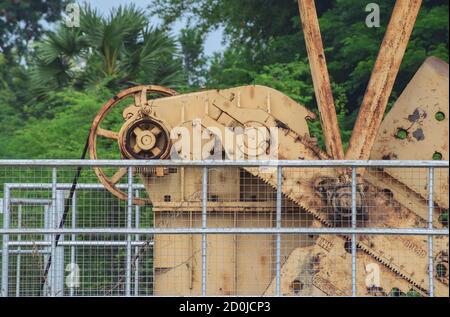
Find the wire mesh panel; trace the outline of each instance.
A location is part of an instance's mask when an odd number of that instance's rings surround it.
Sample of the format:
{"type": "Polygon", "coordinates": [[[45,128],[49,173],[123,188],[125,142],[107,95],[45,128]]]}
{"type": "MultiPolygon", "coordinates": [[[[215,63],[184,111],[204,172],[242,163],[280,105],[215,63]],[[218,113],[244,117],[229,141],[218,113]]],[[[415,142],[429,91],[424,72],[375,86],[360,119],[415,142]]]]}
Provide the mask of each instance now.
{"type": "Polygon", "coordinates": [[[152,161],[77,162],[64,162],[59,164],[48,162],[9,162],[0,164],[0,187],[2,200],[1,229],[2,296],[179,296],[448,296],[448,171],[446,162],[362,162],[333,162],[281,161],[265,167],[253,162],[188,162],[152,161]],[[106,186],[98,180],[99,173],[109,180],[106,186]]]}

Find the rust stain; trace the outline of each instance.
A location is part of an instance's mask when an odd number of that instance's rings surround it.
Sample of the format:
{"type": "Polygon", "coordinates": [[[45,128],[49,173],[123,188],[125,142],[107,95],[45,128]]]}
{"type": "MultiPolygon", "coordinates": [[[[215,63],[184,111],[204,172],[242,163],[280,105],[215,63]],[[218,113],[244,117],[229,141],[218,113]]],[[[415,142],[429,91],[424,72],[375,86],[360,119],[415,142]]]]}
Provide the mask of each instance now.
{"type": "Polygon", "coordinates": [[[397,154],[390,152],[392,153],[390,153],[383,155],[382,160],[398,160],[398,158],[397,154]]]}
{"type": "Polygon", "coordinates": [[[255,93],[255,88],[256,87],[252,86],[250,88],[250,95],[251,99],[254,99],[255,93]]]}
{"type": "Polygon", "coordinates": [[[281,128],[286,130],[290,130],[289,126],[283,122],[277,119],[275,119],[276,125],[277,128],[281,128]]]}
{"type": "Polygon", "coordinates": [[[230,289],[230,276],[226,272],[222,274],[223,286],[223,287],[219,289],[224,295],[232,295],[232,293],[230,289]]]}
{"type": "Polygon", "coordinates": [[[268,256],[264,255],[263,255],[260,257],[260,261],[261,265],[265,266],[268,262],[268,256]]]}
{"type": "Polygon", "coordinates": [[[375,64],[372,73],[353,131],[346,155],[346,159],[368,159],[384,114],[386,106],[394,84],[404,54],[418,13],[420,8],[421,1],[413,2],[409,4],[405,2],[397,1],[375,64]]]}

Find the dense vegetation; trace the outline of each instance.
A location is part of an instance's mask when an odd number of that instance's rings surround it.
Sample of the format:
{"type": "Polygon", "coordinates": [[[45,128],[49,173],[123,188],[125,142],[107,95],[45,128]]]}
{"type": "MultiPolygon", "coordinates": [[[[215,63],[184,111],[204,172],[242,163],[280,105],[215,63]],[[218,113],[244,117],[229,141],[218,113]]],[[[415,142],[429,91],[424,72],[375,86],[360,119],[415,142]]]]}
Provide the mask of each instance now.
{"type": "MultiPolygon", "coordinates": [[[[0,3],[0,158],[79,158],[92,121],[102,104],[118,91],[136,83],[158,84],[176,88],[181,92],[194,91],[200,88],[223,88],[249,84],[259,84],[269,86],[281,91],[310,109],[317,112],[309,67],[298,14],[297,0],[152,0],[147,10],[139,9],[132,5],[118,8],[105,17],[89,7],[83,8],[79,28],[70,28],[60,22],[62,10],[69,0],[35,0],[21,1],[7,0],[0,3]],[[208,32],[219,27],[223,28],[225,36],[224,50],[211,57],[204,56],[204,42],[208,32]],[[168,30],[171,25],[184,17],[189,22],[176,39],[168,30]],[[150,22],[153,16],[161,17],[163,24],[157,28],[150,22]]],[[[343,141],[348,142],[353,125],[395,0],[381,1],[381,28],[366,28],[365,2],[358,0],[316,0],[343,141]]],[[[448,61],[449,22],[448,17],[448,0],[425,0],[392,95],[392,103],[427,56],[433,55],[448,61]]],[[[124,249],[109,248],[103,259],[116,259],[114,266],[102,262],[95,249],[86,249],[80,256],[85,259],[85,274],[82,278],[85,290],[114,286],[123,283],[119,271],[123,271],[124,249]],[[92,278],[91,270],[96,272],[97,279],[92,278]]],[[[100,220],[103,227],[125,226],[125,203],[114,200],[102,200],[102,192],[79,195],[79,219],[87,222],[77,224],[84,228],[100,220]],[[95,200],[102,201],[101,207],[95,204],[95,212],[90,206],[95,200]]],[[[4,182],[22,180],[37,182],[50,182],[50,169],[39,172],[25,169],[18,171],[3,171],[0,177],[4,182]]],[[[149,259],[142,268],[141,283],[147,286],[152,284],[153,263],[149,259]]],[[[118,150],[106,144],[99,149],[101,158],[117,158],[118,150]]],[[[71,182],[74,170],[69,169],[58,175],[60,182],[71,182]]],[[[152,213],[142,211],[141,226],[152,226],[152,213]]],[[[322,143],[319,121],[310,125],[312,134],[322,143]]],[[[84,170],[80,182],[97,181],[91,171],[84,170]]],[[[417,296],[414,291],[404,294],[393,288],[394,296],[417,296]]],[[[448,211],[442,217],[448,224],[448,211]]],[[[39,275],[36,275],[36,285],[40,285],[39,275]]]]}
{"type": "MultiPolygon", "coordinates": [[[[182,91],[191,91],[202,87],[221,88],[247,84],[263,84],[277,89],[317,112],[303,37],[301,32],[296,0],[184,0],[154,0],[146,11],[130,6],[118,8],[105,17],[87,6],[82,11],[80,28],[69,28],[59,22],[66,1],[20,1],[20,6],[12,5],[10,1],[1,1],[0,14],[6,18],[0,21],[0,158],[79,158],[91,122],[100,106],[116,92],[136,82],[167,85],[182,91]],[[203,43],[208,31],[222,26],[225,34],[224,51],[211,57],[205,57],[203,43]],[[188,24],[176,39],[167,31],[170,25],[181,18],[187,19],[188,24]],[[150,23],[152,14],[162,18],[163,24],[157,27],[150,23]],[[56,24],[50,32],[43,32],[43,21],[56,24]]],[[[348,141],[354,121],[392,9],[394,1],[381,2],[381,28],[367,28],[365,6],[358,0],[317,1],[323,38],[344,142],[348,141]]],[[[397,80],[392,99],[396,98],[414,73],[427,56],[434,55],[448,61],[448,0],[425,0],[397,80]]],[[[320,125],[316,123],[311,126],[311,132],[320,138],[320,125]]]]}

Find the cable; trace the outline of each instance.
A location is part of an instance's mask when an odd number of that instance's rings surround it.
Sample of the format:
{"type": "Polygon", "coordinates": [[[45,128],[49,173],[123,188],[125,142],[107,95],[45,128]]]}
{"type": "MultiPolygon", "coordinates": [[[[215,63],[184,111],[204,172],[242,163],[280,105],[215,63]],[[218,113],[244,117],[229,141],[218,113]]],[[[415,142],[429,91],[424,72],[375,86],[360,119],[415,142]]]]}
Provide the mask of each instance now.
{"type": "MultiPolygon", "coordinates": [[[[70,191],[69,196],[65,201],[63,215],[59,225],[59,229],[62,229],[64,225],[72,203],[73,198],[80,175],[82,170],[82,166],[79,166],[75,175],[73,179],[72,184],[70,191]]],[[[46,266],[41,282],[40,294],[41,296],[45,285],[47,281],[49,270],[51,266],[52,257],[50,253],[46,266]]],[[[81,160],[85,159],[89,145],[89,134],[87,139],[81,156],[81,160]]],[[[55,247],[57,246],[61,235],[59,233],[55,238],[55,247]]]]}

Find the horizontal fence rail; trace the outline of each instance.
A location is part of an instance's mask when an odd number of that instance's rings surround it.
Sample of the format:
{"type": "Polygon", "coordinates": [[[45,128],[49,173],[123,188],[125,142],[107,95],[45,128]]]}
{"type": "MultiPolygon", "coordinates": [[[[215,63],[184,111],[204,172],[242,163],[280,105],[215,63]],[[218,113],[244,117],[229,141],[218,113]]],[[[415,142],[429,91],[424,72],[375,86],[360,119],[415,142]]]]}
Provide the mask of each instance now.
{"type": "Polygon", "coordinates": [[[162,296],[168,295],[195,296],[227,295],[292,296],[366,296],[371,294],[411,296],[448,296],[448,224],[441,225],[445,202],[444,195],[448,195],[448,161],[307,161],[301,160],[257,161],[81,160],[0,160],[1,235],[1,295],[6,296],[162,296]],[[92,170],[100,167],[115,177],[117,169],[124,171],[114,187],[125,194],[120,200],[104,188],[92,170]],[[377,284],[376,277],[369,286],[365,275],[374,268],[365,266],[372,253],[362,251],[373,247],[376,256],[370,260],[382,268],[382,277],[388,276],[389,293],[377,284]],[[345,168],[348,178],[337,185],[324,176],[345,168]],[[150,168],[174,168],[174,171],[159,175],[147,174],[150,168]],[[76,186],[71,182],[79,166],[84,168],[76,186]],[[409,274],[421,276],[421,283],[415,283],[403,277],[409,274]],[[151,199],[151,203],[135,204],[140,198],[151,199]],[[309,206],[320,209],[322,214],[312,214],[309,206]],[[261,174],[251,175],[256,167],[261,169],[261,174]],[[384,237],[393,238],[380,247],[384,237]],[[359,174],[360,169],[366,169],[367,177],[359,174]],[[407,274],[396,274],[404,269],[407,274]],[[329,281],[322,276],[331,276],[329,281]]]}
{"type": "Polygon", "coordinates": [[[219,227],[217,228],[156,228],[134,229],[106,229],[102,228],[82,229],[0,229],[0,234],[21,234],[25,235],[42,234],[49,234],[53,235],[62,234],[103,234],[112,235],[145,234],[171,235],[178,234],[182,235],[189,234],[304,234],[319,235],[323,234],[336,235],[359,234],[372,235],[429,235],[434,236],[449,235],[449,229],[417,229],[411,228],[399,229],[377,228],[309,228],[229,228],[219,227]]]}
{"type": "Polygon", "coordinates": [[[423,168],[436,167],[438,168],[449,167],[449,161],[423,160],[425,161],[415,160],[370,160],[366,161],[360,160],[271,160],[267,161],[261,160],[0,160],[0,166],[31,167],[77,167],[81,166],[100,167],[133,167],[156,166],[168,166],[217,167],[290,167],[400,167],[423,168]]]}

